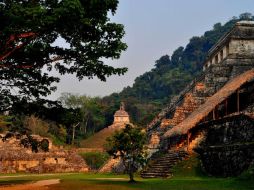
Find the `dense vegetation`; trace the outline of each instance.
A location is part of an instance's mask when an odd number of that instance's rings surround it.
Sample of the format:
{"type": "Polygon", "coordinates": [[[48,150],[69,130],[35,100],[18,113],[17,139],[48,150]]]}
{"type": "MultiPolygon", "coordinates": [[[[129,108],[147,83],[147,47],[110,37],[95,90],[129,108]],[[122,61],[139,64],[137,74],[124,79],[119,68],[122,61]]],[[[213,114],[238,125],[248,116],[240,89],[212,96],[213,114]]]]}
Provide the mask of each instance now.
{"type": "Polygon", "coordinates": [[[27,124],[28,118],[19,123],[17,118],[33,116],[41,120],[39,124],[45,127],[41,131],[52,137],[57,143],[69,143],[73,142],[73,131],[74,129],[74,142],[78,145],[80,140],[111,124],[113,120],[113,114],[119,107],[121,101],[125,101],[126,109],[130,115],[132,122],[140,126],[144,126],[151,121],[156,114],[168,103],[173,96],[178,94],[193,78],[201,72],[202,65],[209,49],[214,45],[219,38],[232,28],[235,23],[240,20],[254,20],[254,17],[249,13],[244,13],[238,17],[234,17],[224,24],[216,23],[211,30],[207,31],[200,37],[192,37],[186,47],[180,47],[175,50],[171,56],[165,55],[159,58],[155,63],[155,67],[150,71],[136,78],[132,87],[128,86],[119,93],[114,93],[109,96],[101,98],[68,94],[63,94],[59,102],[52,102],[40,100],[33,102],[28,102],[24,100],[16,101],[10,113],[13,115],[21,115],[16,117],[13,123],[10,118],[1,119],[0,125],[6,125],[5,129],[16,129],[27,128],[27,124]],[[46,122],[48,126],[45,125],[42,121],[46,122]]]}

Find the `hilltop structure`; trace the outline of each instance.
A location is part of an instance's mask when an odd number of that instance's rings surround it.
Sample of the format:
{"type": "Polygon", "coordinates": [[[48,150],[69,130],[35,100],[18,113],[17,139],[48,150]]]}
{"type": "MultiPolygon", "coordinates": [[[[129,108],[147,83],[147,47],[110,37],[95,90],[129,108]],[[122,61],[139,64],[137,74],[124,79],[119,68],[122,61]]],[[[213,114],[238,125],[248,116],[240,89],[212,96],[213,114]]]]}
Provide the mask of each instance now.
{"type": "Polygon", "coordinates": [[[114,124],[118,123],[119,124],[124,123],[122,124],[126,124],[130,122],[129,118],[129,114],[125,111],[125,107],[123,102],[121,102],[120,108],[119,110],[115,112],[114,117],[114,124]]]}
{"type": "MultiPolygon", "coordinates": [[[[125,111],[125,107],[123,102],[121,102],[120,107],[120,109],[115,112],[113,124],[103,129],[97,133],[87,139],[81,143],[82,147],[84,147],[79,150],[83,152],[98,151],[105,151],[104,146],[106,142],[106,139],[111,136],[117,131],[124,128],[130,121],[129,114],[125,111]]],[[[102,173],[115,171],[113,172],[122,172],[124,169],[122,163],[120,159],[116,159],[110,158],[105,165],[100,168],[98,172],[102,173]]]]}
{"type": "MultiPolygon", "coordinates": [[[[182,148],[190,152],[194,150],[200,154],[203,165],[207,172],[214,175],[220,174],[226,176],[237,175],[254,163],[254,139],[254,73],[254,21],[240,21],[225,35],[214,45],[208,53],[201,75],[192,81],[178,96],[174,98],[170,105],[163,110],[148,126],[147,130],[151,140],[149,145],[151,154],[157,151],[177,150],[182,148]]],[[[149,177],[156,177],[156,173],[152,173],[149,177]]]]}
{"type": "Polygon", "coordinates": [[[106,143],[106,139],[111,136],[114,132],[121,129],[125,127],[125,125],[129,123],[130,122],[129,118],[129,114],[125,111],[124,104],[125,103],[121,102],[120,107],[120,109],[116,111],[114,115],[114,119],[113,124],[103,129],[96,133],[92,136],[82,142],[81,145],[83,147],[91,150],[94,149],[103,150],[104,148],[104,144],[106,143]]]}

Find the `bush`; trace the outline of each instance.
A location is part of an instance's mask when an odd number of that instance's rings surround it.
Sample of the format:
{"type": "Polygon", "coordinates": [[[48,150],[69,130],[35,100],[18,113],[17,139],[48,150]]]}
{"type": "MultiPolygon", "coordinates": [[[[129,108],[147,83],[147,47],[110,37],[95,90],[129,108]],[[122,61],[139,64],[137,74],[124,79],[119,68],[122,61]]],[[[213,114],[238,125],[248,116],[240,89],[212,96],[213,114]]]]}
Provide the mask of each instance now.
{"type": "Polygon", "coordinates": [[[40,143],[40,147],[44,152],[48,152],[49,150],[49,141],[47,139],[43,139],[40,143]]]}
{"type": "Polygon", "coordinates": [[[89,167],[93,170],[97,170],[105,164],[106,162],[110,157],[107,153],[103,152],[89,152],[85,153],[80,153],[80,154],[86,162],[89,167]]]}

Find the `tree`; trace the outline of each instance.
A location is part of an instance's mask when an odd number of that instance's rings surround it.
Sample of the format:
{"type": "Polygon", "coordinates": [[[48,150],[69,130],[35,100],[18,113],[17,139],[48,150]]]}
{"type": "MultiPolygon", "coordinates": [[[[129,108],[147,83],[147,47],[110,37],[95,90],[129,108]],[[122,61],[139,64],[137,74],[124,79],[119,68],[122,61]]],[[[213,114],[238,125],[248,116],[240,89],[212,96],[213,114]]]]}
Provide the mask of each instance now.
{"type": "Polygon", "coordinates": [[[24,0],[1,0],[0,5],[0,85],[0,111],[6,110],[11,104],[19,99],[23,99],[32,100],[41,98],[41,96],[46,96],[57,88],[51,84],[60,80],[55,76],[50,76],[49,72],[54,69],[62,75],[67,73],[74,74],[80,81],[84,77],[92,78],[96,76],[105,82],[107,76],[115,74],[121,75],[127,71],[127,68],[116,68],[107,65],[101,60],[107,58],[116,59],[120,57],[121,52],[127,48],[126,44],[120,41],[124,34],[123,25],[111,22],[107,15],[110,11],[113,15],[116,11],[119,0],[24,0]],[[53,43],[60,39],[67,44],[63,47],[59,47],[53,43]]]}
{"type": "Polygon", "coordinates": [[[91,97],[84,95],[77,95],[69,93],[62,93],[61,97],[59,99],[64,107],[68,109],[71,109],[76,111],[77,116],[72,116],[77,119],[71,124],[73,129],[72,134],[74,140],[74,138],[76,133],[75,132],[77,127],[79,127],[79,135],[82,137],[86,136],[89,133],[93,133],[99,129],[103,128],[105,124],[105,118],[102,107],[99,103],[100,99],[100,98],[95,97],[91,97]]]}
{"type": "Polygon", "coordinates": [[[253,20],[254,17],[253,17],[252,13],[249,13],[248,12],[240,14],[239,18],[242,20],[253,20]]]}
{"type": "Polygon", "coordinates": [[[127,124],[123,130],[119,132],[118,130],[112,137],[107,139],[106,149],[109,154],[115,158],[119,158],[120,157],[125,167],[126,172],[129,174],[130,180],[129,182],[135,182],[134,177],[134,172],[139,168],[145,164],[146,160],[146,156],[144,146],[146,142],[146,134],[139,128],[129,124],[127,124]]]}

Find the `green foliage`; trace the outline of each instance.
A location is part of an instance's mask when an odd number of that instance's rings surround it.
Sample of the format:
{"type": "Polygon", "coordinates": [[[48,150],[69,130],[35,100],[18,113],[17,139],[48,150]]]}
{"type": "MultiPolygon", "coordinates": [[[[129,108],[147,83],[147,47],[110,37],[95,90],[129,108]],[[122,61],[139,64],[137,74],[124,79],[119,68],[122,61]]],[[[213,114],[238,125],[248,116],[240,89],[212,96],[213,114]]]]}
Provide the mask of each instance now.
{"type": "Polygon", "coordinates": [[[12,123],[12,119],[14,119],[10,116],[0,115],[0,133],[1,133],[7,130],[12,123]]]}
{"type": "Polygon", "coordinates": [[[48,152],[49,150],[49,141],[47,139],[43,139],[40,143],[39,145],[41,149],[45,152],[48,152]]]}
{"type": "Polygon", "coordinates": [[[127,124],[123,130],[119,132],[120,131],[116,131],[116,133],[111,137],[107,139],[107,143],[105,146],[108,153],[115,158],[119,158],[120,157],[125,167],[126,172],[129,174],[130,178],[130,182],[134,182],[134,178],[133,173],[138,169],[144,165],[146,161],[146,156],[144,146],[146,142],[146,135],[140,128],[127,124]]]}
{"type": "Polygon", "coordinates": [[[120,40],[124,35],[124,29],[123,25],[111,22],[108,16],[108,12],[114,14],[117,8],[118,0],[105,0],[101,1],[87,0],[51,0],[53,1],[37,0],[20,1],[12,0],[2,0],[0,4],[0,20],[1,24],[0,29],[0,79],[1,83],[0,92],[0,111],[8,109],[10,105],[19,100],[24,99],[31,101],[48,95],[57,88],[51,84],[59,81],[59,77],[49,75],[45,70],[51,71],[54,70],[62,75],[67,73],[74,74],[80,80],[86,77],[90,78],[97,77],[105,82],[106,77],[114,74],[121,75],[127,71],[127,68],[117,68],[104,64],[103,58],[107,58],[118,59],[120,55],[128,46],[120,40]],[[62,47],[53,44],[60,39],[67,43],[62,47]],[[13,93],[13,87],[15,87],[15,93],[13,93]]]}
{"type": "Polygon", "coordinates": [[[52,122],[51,121],[50,126],[48,131],[49,135],[47,136],[49,136],[53,143],[53,144],[58,145],[64,145],[66,141],[67,135],[66,127],[62,125],[61,124],[57,125],[52,122]],[[52,123],[54,124],[51,124],[52,123]]]}
{"type": "Polygon", "coordinates": [[[110,157],[109,154],[108,154],[104,152],[87,152],[85,153],[80,153],[80,154],[86,162],[89,167],[93,170],[97,170],[101,167],[107,162],[110,157]]]}
{"type": "Polygon", "coordinates": [[[208,175],[202,170],[201,163],[196,154],[193,154],[193,155],[185,160],[182,161],[178,163],[172,168],[172,172],[175,178],[176,177],[190,177],[197,176],[204,177],[208,175]]]}
{"type": "Polygon", "coordinates": [[[254,181],[254,167],[252,164],[248,169],[243,172],[238,178],[240,179],[238,180],[250,181],[248,180],[253,181],[254,181]]]}
{"type": "Polygon", "coordinates": [[[100,99],[96,97],[94,98],[88,96],[82,95],[76,95],[69,93],[63,93],[61,97],[59,99],[64,107],[68,109],[72,109],[74,111],[70,112],[67,112],[65,119],[70,124],[65,125],[70,128],[71,126],[76,125],[78,124],[78,128],[75,129],[75,136],[78,141],[78,142],[82,139],[105,127],[105,119],[103,111],[103,108],[100,102],[100,99]]]}

